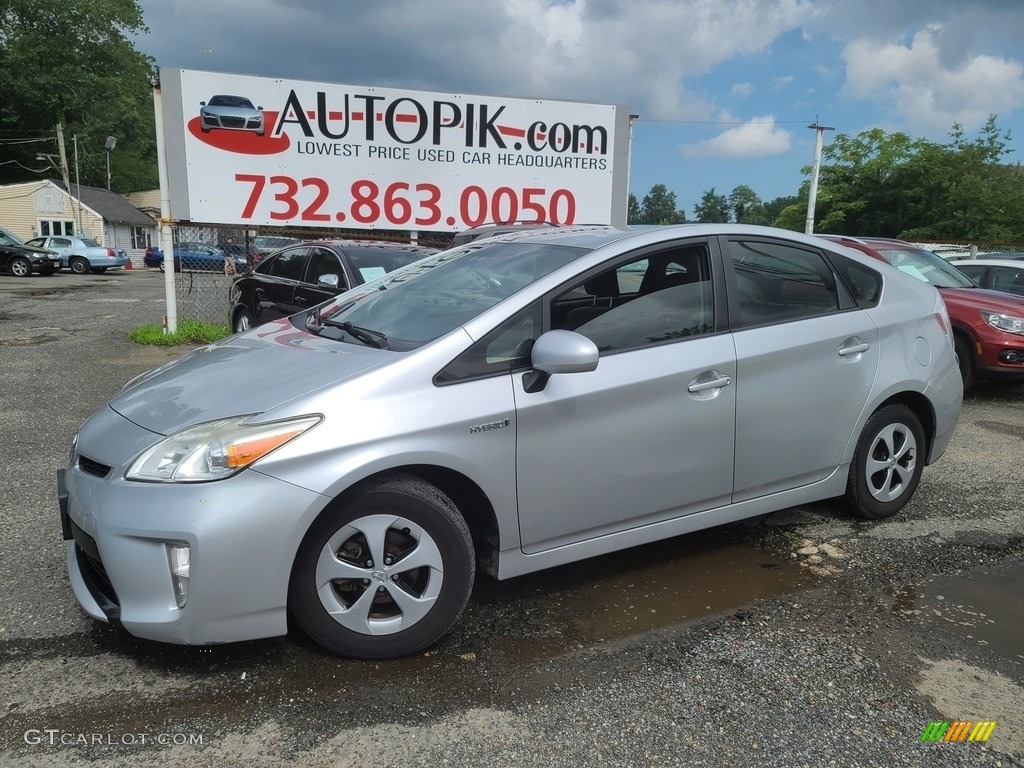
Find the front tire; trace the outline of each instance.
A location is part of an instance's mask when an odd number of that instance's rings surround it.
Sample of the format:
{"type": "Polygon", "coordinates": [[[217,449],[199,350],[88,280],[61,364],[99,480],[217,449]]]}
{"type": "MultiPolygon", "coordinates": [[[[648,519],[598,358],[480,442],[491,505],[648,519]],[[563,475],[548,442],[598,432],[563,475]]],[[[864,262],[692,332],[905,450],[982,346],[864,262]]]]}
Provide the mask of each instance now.
{"type": "Polygon", "coordinates": [[[13,276],[18,277],[27,277],[31,276],[32,268],[29,259],[21,257],[16,257],[10,261],[9,268],[13,276]]]}
{"type": "Polygon", "coordinates": [[[958,365],[962,379],[963,384],[963,388],[965,392],[973,386],[976,380],[976,374],[974,352],[973,345],[969,339],[961,334],[957,333],[954,340],[954,346],[958,361],[958,365]]]}
{"type": "Polygon", "coordinates": [[[450,499],[433,486],[417,478],[401,475],[370,481],[358,495],[342,507],[327,509],[311,527],[297,553],[289,590],[289,608],[300,627],[315,641],[335,653],[362,659],[384,659],[410,655],[437,641],[453,626],[468,601],[474,579],[475,563],[471,535],[465,521],[450,499]]]}
{"type": "Polygon", "coordinates": [[[69,266],[72,272],[79,275],[86,274],[90,269],[90,265],[87,259],[83,257],[75,257],[71,259],[69,266]]]}
{"type": "Polygon", "coordinates": [[[895,514],[909,501],[916,489],[924,467],[926,446],[924,430],[916,414],[905,405],[890,405],[879,409],[869,419],[860,436],[851,465],[845,500],[852,512],[862,518],[876,520],[890,517],[895,514]]]}

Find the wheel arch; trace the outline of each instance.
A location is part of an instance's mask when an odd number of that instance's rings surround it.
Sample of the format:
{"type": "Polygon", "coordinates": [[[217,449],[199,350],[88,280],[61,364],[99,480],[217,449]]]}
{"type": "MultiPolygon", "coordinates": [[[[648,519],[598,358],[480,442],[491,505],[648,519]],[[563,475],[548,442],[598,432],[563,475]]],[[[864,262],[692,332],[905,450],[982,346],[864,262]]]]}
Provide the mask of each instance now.
{"type": "Polygon", "coordinates": [[[333,513],[361,493],[367,486],[378,483],[383,478],[391,476],[407,476],[417,478],[437,488],[450,499],[464,519],[471,533],[475,555],[480,568],[493,577],[497,576],[497,554],[500,550],[500,538],[496,514],[493,506],[479,485],[462,473],[443,466],[419,464],[392,467],[371,474],[348,487],[332,499],[310,523],[292,557],[292,579],[301,545],[320,518],[333,513]]]}
{"type": "Polygon", "coordinates": [[[869,416],[888,405],[903,405],[912,410],[921,423],[925,433],[926,447],[924,455],[928,464],[936,438],[937,422],[936,415],[932,405],[926,396],[920,393],[911,391],[905,391],[891,396],[879,404],[869,416]]]}

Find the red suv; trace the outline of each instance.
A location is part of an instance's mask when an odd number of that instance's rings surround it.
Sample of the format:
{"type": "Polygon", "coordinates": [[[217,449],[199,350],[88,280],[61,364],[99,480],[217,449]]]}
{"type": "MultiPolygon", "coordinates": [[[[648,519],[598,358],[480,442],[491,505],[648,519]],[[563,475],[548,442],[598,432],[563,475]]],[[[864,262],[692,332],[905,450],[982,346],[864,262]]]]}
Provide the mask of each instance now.
{"type": "Polygon", "coordinates": [[[956,350],[965,391],[978,379],[1006,382],[1024,382],[1024,297],[983,288],[938,255],[902,240],[882,238],[822,235],[828,239],[867,254],[936,287],[945,301],[953,328],[956,350]]]}

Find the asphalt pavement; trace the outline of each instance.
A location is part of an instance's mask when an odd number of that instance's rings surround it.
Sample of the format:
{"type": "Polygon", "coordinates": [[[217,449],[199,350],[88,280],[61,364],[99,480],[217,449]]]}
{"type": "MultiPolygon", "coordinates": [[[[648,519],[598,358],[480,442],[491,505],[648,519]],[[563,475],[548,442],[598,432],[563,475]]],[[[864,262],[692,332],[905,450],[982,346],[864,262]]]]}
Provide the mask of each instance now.
{"type": "Polygon", "coordinates": [[[1024,388],[981,385],[968,395],[956,435],[945,457],[926,471],[914,500],[895,519],[874,524],[850,519],[833,503],[802,507],[501,583],[481,577],[458,627],[433,649],[411,658],[375,664],[331,657],[297,633],[281,638],[204,649],[143,642],[88,618],[76,605],[68,583],[56,501],[55,470],[67,462],[69,442],[78,425],[133,377],[185,351],[134,345],[127,332],[164,316],[162,274],[137,270],[99,275],[17,278],[0,274],[0,741],[1,766],[485,766],[492,768],[535,766],[1023,766],[1024,756],[1024,388]],[[939,723],[994,723],[987,741],[927,740],[939,723]]]}

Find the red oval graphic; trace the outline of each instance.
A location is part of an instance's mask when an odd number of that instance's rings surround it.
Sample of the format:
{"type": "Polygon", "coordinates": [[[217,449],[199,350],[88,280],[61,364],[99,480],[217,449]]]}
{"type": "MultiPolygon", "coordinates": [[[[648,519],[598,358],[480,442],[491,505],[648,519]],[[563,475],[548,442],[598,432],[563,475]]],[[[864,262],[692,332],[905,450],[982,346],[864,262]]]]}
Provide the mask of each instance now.
{"type": "MultiPolygon", "coordinates": [[[[254,131],[217,128],[212,128],[207,132],[203,132],[200,122],[200,118],[196,116],[189,120],[187,126],[189,132],[197,139],[207,145],[218,149],[239,154],[258,155],[266,155],[280,153],[286,151],[290,145],[290,138],[285,134],[275,137],[268,134],[260,136],[254,131]]],[[[278,112],[264,111],[264,125],[269,129],[276,124],[278,112]]]]}

